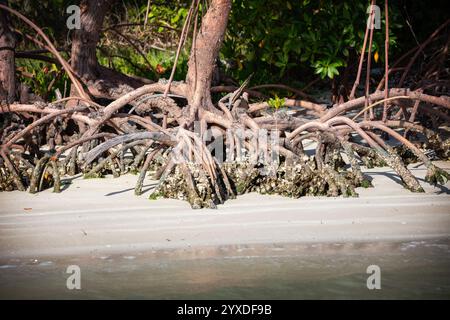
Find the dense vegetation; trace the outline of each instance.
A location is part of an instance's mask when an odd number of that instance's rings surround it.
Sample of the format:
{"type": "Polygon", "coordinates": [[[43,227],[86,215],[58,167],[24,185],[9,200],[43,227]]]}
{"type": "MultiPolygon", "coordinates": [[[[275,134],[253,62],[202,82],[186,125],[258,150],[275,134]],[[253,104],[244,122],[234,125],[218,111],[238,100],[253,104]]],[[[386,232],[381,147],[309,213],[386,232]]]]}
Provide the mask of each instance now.
{"type": "MultiPolygon", "coordinates": [[[[220,54],[220,60],[223,70],[239,84],[253,73],[251,84],[282,83],[297,87],[304,87],[319,76],[326,79],[345,73],[344,69],[348,67],[350,72],[356,73],[357,59],[363,43],[369,1],[348,0],[344,1],[234,0],[230,21],[220,54]]],[[[155,80],[169,77],[183,23],[188,12],[190,1],[184,0],[169,1],[157,0],[151,2],[146,25],[147,0],[120,1],[107,16],[97,54],[100,63],[126,74],[132,74],[155,80]],[[121,24],[127,25],[116,29],[110,27],[121,24]],[[134,43],[136,50],[125,37],[134,43]]],[[[410,49],[434,31],[446,19],[446,1],[434,1],[432,8],[424,1],[391,1],[390,20],[390,52],[393,57],[398,56],[410,49]]],[[[56,44],[68,52],[70,33],[64,26],[68,15],[64,10],[74,1],[66,0],[48,0],[42,1],[24,0],[11,3],[12,7],[18,9],[44,29],[56,44]]],[[[24,75],[23,79],[42,95],[57,72],[53,65],[49,74],[44,63],[31,60],[18,60],[18,64],[28,74],[35,76],[33,81],[24,75]]],[[[383,68],[384,56],[384,18],[382,15],[380,30],[374,33],[372,53],[375,58],[375,68],[383,68]]],[[[186,46],[178,62],[175,80],[185,79],[189,52],[186,46]]],[[[20,50],[35,46],[26,40],[19,43],[20,50]]],[[[59,81],[53,87],[64,88],[63,81],[59,81]]],[[[330,82],[325,81],[323,85],[330,86],[330,82]]]]}

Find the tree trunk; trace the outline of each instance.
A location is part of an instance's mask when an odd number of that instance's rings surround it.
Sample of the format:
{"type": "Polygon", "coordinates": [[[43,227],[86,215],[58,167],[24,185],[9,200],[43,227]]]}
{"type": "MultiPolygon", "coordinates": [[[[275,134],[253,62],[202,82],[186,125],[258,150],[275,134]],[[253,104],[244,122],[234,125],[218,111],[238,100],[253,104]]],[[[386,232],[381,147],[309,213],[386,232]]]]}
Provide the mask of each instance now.
{"type": "Polygon", "coordinates": [[[8,18],[6,12],[0,9],[0,102],[4,102],[11,103],[15,100],[15,90],[16,92],[15,79],[15,37],[9,26],[8,18]]]}
{"type": "MultiPolygon", "coordinates": [[[[81,28],[75,31],[72,42],[71,55],[71,65],[73,69],[86,85],[91,95],[97,98],[116,99],[125,94],[147,83],[153,83],[140,78],[128,76],[114,70],[101,66],[98,62],[96,54],[96,48],[99,41],[104,19],[106,14],[115,0],[82,0],[80,5],[81,11],[80,23],[81,28]]],[[[73,89],[71,94],[75,95],[73,89]]]]}
{"type": "Polygon", "coordinates": [[[212,0],[208,10],[202,20],[200,29],[197,35],[188,65],[188,72],[186,81],[188,86],[188,104],[194,108],[203,108],[215,112],[218,110],[212,104],[210,89],[217,56],[218,56],[227,26],[232,0],[212,0]]]}
{"type": "Polygon", "coordinates": [[[74,71],[85,81],[91,81],[96,79],[99,75],[98,66],[99,66],[96,55],[96,47],[100,37],[100,33],[105,15],[112,1],[110,0],[83,0],[80,5],[81,11],[80,22],[81,28],[75,31],[72,41],[71,56],[71,65],[74,71]]]}

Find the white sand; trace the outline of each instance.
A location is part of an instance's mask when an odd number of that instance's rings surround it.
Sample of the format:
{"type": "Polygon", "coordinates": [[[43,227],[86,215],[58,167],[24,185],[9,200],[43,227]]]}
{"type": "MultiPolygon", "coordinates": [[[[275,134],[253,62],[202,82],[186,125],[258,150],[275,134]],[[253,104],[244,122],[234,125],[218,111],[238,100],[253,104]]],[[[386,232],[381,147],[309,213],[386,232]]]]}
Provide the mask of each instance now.
{"type": "MultiPolygon", "coordinates": [[[[399,179],[390,170],[377,168],[366,171],[374,178],[374,188],[358,190],[360,198],[318,198],[308,197],[297,199],[249,194],[228,201],[216,210],[192,210],[186,202],[165,199],[154,201],[148,200],[149,188],[154,182],[146,182],[144,186],[145,194],[139,197],[134,196],[133,189],[137,176],[128,175],[117,178],[93,179],[85,180],[78,178],[60,194],[55,194],[48,190],[34,195],[17,191],[0,193],[0,259],[64,255],[124,253],[172,248],[179,249],[207,246],[269,243],[333,242],[401,240],[450,237],[450,183],[444,187],[434,188],[421,180],[426,194],[413,194],[395,182],[399,179]]],[[[413,173],[421,179],[425,174],[423,167],[412,166],[413,173]]],[[[450,170],[450,163],[440,162],[440,166],[450,170]]]]}

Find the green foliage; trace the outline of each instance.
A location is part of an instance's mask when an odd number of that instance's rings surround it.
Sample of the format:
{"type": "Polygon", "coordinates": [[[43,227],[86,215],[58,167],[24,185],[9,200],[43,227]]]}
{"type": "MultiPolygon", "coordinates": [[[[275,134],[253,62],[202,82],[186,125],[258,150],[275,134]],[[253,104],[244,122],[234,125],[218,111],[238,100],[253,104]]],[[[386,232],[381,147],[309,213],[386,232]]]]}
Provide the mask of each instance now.
{"type": "MultiPolygon", "coordinates": [[[[350,0],[338,2],[330,0],[314,1],[234,0],[232,13],[222,54],[224,59],[232,57],[237,60],[237,68],[231,72],[240,79],[245,78],[247,74],[255,72],[256,82],[261,82],[297,78],[299,73],[308,74],[312,71],[322,77],[332,78],[339,74],[339,68],[346,66],[351,52],[356,56],[360,52],[363,41],[367,18],[366,11],[370,1],[350,0]],[[264,70],[268,70],[273,76],[268,77],[264,70]]],[[[380,30],[374,30],[374,42],[372,52],[378,51],[384,47],[384,20],[380,30]]],[[[392,30],[398,28],[398,14],[395,8],[390,11],[391,30],[390,43],[394,47],[396,39],[392,30]]]]}
{"type": "Polygon", "coordinates": [[[283,106],[284,106],[285,102],[285,98],[279,98],[278,95],[275,95],[275,97],[268,100],[267,102],[271,108],[277,110],[283,106]]]}
{"type": "Polygon", "coordinates": [[[18,72],[18,81],[31,87],[33,92],[47,100],[53,100],[55,97],[55,90],[59,89],[63,94],[65,82],[70,83],[66,74],[62,71],[54,64],[50,64],[45,62],[29,59],[21,59],[16,61],[18,72]]]}
{"type": "Polygon", "coordinates": [[[326,77],[332,79],[334,76],[339,74],[339,72],[337,68],[342,66],[346,63],[345,62],[341,60],[341,61],[332,62],[330,58],[326,58],[328,59],[320,60],[316,61],[313,65],[315,69],[315,73],[320,75],[322,79],[326,77]]]}
{"type": "MultiPolygon", "coordinates": [[[[126,74],[132,74],[155,80],[159,78],[169,78],[175,58],[175,50],[178,43],[178,38],[189,9],[190,2],[180,0],[167,2],[160,0],[152,1],[147,19],[147,24],[145,28],[141,25],[131,26],[121,29],[121,32],[137,45],[146,58],[122,38],[111,32],[106,35],[109,41],[105,41],[100,44],[101,50],[98,51],[98,59],[101,64],[126,74]],[[156,49],[151,46],[156,43],[170,43],[166,51],[156,49]]],[[[120,18],[130,24],[139,24],[144,21],[147,10],[147,1],[136,1],[134,5],[124,4],[127,9],[126,16],[120,18]]],[[[183,80],[187,72],[187,64],[189,56],[189,44],[181,52],[176,69],[175,80],[183,80]]],[[[114,14],[123,15],[122,10],[113,9],[114,14]]]]}
{"type": "MultiPolygon", "coordinates": [[[[346,0],[342,1],[326,0],[314,1],[306,0],[233,0],[233,7],[220,57],[225,64],[226,72],[241,82],[254,72],[253,83],[285,82],[295,86],[311,80],[318,75],[323,79],[331,79],[340,74],[345,67],[357,60],[363,43],[369,0],[346,0]]],[[[172,68],[179,36],[190,5],[191,0],[152,0],[148,16],[147,26],[130,26],[119,28],[121,32],[132,39],[145,55],[146,60],[122,38],[112,31],[103,33],[97,56],[101,64],[125,73],[156,80],[161,77],[167,78],[172,68]],[[168,44],[167,51],[155,50],[151,45],[168,44]]],[[[446,17],[445,0],[438,0],[431,6],[425,2],[411,1],[401,6],[396,2],[390,2],[389,14],[390,20],[390,55],[394,57],[398,49],[409,49],[416,42],[409,32],[402,32],[406,21],[400,14],[407,10],[419,42],[431,33],[446,17]]],[[[72,34],[65,27],[67,6],[80,3],[72,0],[10,1],[12,7],[23,13],[43,29],[57,47],[64,47],[72,34]]],[[[115,3],[107,16],[104,27],[120,23],[139,23],[144,22],[148,0],[124,0],[115,3]]],[[[35,76],[34,80],[21,76],[21,80],[32,86],[38,94],[47,94],[49,84],[58,73],[49,65],[51,72],[42,72],[45,64],[25,59],[18,59],[18,65],[35,76]]],[[[373,67],[381,66],[384,61],[384,4],[378,4],[382,10],[381,29],[374,29],[373,56],[373,67]]],[[[189,40],[179,59],[175,80],[185,79],[189,54],[189,40]]],[[[35,49],[34,44],[27,41],[20,41],[18,50],[35,49]]],[[[13,23],[21,30],[34,34],[29,28],[14,18],[13,23]]],[[[63,90],[65,76],[61,75],[53,86],[63,90]]],[[[201,1],[201,14],[205,13],[201,1]]]]}
{"type": "MultiPolygon", "coordinates": [[[[176,28],[182,27],[183,24],[188,12],[188,8],[187,5],[180,7],[181,3],[180,2],[167,5],[168,4],[163,2],[159,4],[155,3],[151,4],[151,8],[149,11],[148,19],[148,23],[153,24],[160,24],[176,28]]],[[[146,5],[140,7],[140,12],[145,15],[147,9],[146,5]]],[[[158,31],[163,33],[166,29],[164,27],[159,27],[158,31]]]]}
{"type": "MultiPolygon", "coordinates": [[[[66,12],[66,8],[71,5],[75,4],[79,1],[67,0],[42,0],[38,1],[34,0],[22,0],[16,1],[8,1],[9,5],[23,14],[37,25],[42,28],[47,35],[54,40],[64,40],[67,33],[66,22],[68,15],[66,12]]],[[[20,30],[29,30],[29,28],[22,23],[20,23],[20,30]]]]}
{"type": "MultiPolygon", "coordinates": [[[[104,66],[112,68],[125,74],[141,76],[149,79],[156,80],[159,78],[169,78],[175,58],[175,54],[171,51],[162,51],[151,49],[146,55],[147,62],[143,56],[130,47],[122,48],[108,49],[108,53],[102,52],[97,55],[100,64],[104,66]],[[151,63],[149,67],[147,61],[151,63]]],[[[188,50],[181,51],[174,78],[177,80],[184,80],[185,76],[187,72],[189,55],[188,50]]]]}

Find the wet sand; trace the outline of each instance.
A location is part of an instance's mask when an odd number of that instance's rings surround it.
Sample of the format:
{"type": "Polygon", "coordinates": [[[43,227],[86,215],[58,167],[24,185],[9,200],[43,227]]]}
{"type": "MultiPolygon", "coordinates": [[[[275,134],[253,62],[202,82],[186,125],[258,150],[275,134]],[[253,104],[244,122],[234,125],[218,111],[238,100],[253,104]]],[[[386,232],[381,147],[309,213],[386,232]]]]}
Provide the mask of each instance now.
{"type": "Polygon", "coordinates": [[[190,249],[170,249],[98,256],[92,255],[49,257],[41,260],[28,258],[12,259],[0,265],[0,299],[214,299],[450,299],[450,238],[443,239],[412,241],[396,241],[316,243],[198,247],[190,249]],[[368,290],[367,285],[367,267],[376,264],[380,269],[380,290],[368,290]],[[71,265],[77,265],[81,271],[80,290],[69,290],[65,284],[71,273],[66,270],[71,265]]]}

